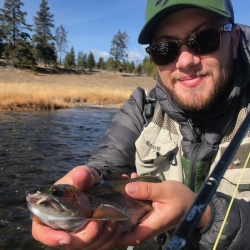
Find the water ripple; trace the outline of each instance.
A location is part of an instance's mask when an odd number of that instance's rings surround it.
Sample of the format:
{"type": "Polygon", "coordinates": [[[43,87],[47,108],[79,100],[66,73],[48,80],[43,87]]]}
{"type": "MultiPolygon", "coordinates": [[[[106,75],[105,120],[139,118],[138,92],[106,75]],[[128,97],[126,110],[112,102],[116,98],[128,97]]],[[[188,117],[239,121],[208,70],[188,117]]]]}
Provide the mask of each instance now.
{"type": "Polygon", "coordinates": [[[25,195],[28,190],[35,185],[48,185],[53,183],[61,177],[76,165],[84,164],[96,148],[105,131],[110,120],[118,110],[116,109],[102,109],[85,107],[81,108],[54,111],[24,112],[4,112],[0,113],[0,129],[1,133],[0,142],[0,156],[1,162],[0,171],[1,171],[0,180],[0,249],[46,249],[43,245],[33,240],[30,230],[31,222],[27,208],[25,199],[25,195]]]}

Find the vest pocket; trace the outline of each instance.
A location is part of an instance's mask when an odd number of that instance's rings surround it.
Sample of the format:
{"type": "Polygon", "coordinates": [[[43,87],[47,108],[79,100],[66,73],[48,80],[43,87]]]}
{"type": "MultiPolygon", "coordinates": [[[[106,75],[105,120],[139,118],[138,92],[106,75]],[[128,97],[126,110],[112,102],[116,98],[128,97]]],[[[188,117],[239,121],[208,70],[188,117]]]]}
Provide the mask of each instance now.
{"type": "MultiPolygon", "coordinates": [[[[248,156],[250,152],[250,147],[249,138],[245,138],[242,143],[228,167],[219,186],[217,191],[223,192],[229,195],[233,195],[234,192],[239,180],[242,173],[244,170],[241,180],[239,184],[238,190],[236,193],[236,198],[240,199],[244,199],[248,201],[250,201],[250,162],[247,163],[248,156]],[[245,165],[245,169],[243,170],[243,169],[245,165]]],[[[221,147],[220,155],[222,155],[224,152],[226,148],[225,147],[221,147]]]]}
{"type": "Polygon", "coordinates": [[[169,169],[170,165],[177,165],[177,161],[175,156],[178,150],[178,135],[172,134],[167,130],[161,128],[154,123],[151,122],[143,131],[138,139],[135,144],[136,146],[136,165],[137,171],[139,175],[146,174],[155,174],[163,172],[169,169]]]}

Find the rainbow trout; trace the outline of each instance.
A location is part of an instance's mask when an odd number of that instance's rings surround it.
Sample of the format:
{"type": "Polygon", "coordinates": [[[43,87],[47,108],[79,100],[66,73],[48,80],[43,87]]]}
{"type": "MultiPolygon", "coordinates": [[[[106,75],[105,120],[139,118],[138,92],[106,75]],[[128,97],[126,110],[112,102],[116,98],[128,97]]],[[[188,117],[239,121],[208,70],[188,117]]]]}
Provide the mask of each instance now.
{"type": "Polygon", "coordinates": [[[60,185],[44,186],[35,192],[30,192],[26,197],[28,208],[30,210],[32,219],[39,223],[45,224],[55,229],[65,230],[70,233],[74,233],[84,228],[88,221],[93,220],[118,220],[123,226],[123,231],[129,230],[146,218],[149,213],[153,209],[150,201],[142,201],[136,200],[128,196],[125,191],[125,185],[130,182],[151,182],[156,183],[162,181],[158,178],[149,176],[139,177],[127,180],[122,177],[116,175],[115,180],[106,181],[94,186],[86,191],[81,191],[70,185],[60,185]]]}

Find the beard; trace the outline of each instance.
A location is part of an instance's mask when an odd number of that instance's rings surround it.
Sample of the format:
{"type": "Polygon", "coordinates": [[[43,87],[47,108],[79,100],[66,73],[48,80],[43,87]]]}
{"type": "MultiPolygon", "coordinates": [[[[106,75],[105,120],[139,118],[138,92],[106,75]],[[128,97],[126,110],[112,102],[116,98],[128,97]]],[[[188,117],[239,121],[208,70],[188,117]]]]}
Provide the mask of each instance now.
{"type": "Polygon", "coordinates": [[[194,88],[190,89],[187,89],[185,94],[186,98],[182,95],[178,95],[175,89],[175,83],[179,80],[174,77],[170,79],[170,85],[164,85],[163,83],[164,88],[169,95],[172,99],[181,109],[193,112],[198,112],[198,113],[211,110],[217,102],[219,102],[223,96],[227,91],[229,85],[230,85],[232,77],[234,66],[234,62],[232,48],[230,45],[230,50],[228,54],[228,59],[224,60],[225,64],[220,64],[218,70],[218,75],[216,76],[214,75],[212,70],[202,71],[197,71],[197,76],[203,76],[205,75],[211,78],[213,88],[204,91],[202,93],[198,90],[194,88]]]}

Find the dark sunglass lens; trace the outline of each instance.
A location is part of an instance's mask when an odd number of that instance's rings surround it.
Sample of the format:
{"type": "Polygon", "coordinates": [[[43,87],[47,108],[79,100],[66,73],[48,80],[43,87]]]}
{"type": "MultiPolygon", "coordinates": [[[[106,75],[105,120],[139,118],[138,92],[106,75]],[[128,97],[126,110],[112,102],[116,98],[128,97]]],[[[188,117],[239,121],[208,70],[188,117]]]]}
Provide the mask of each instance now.
{"type": "Polygon", "coordinates": [[[151,45],[151,49],[150,53],[153,60],[155,64],[160,65],[166,65],[171,63],[175,61],[178,55],[178,49],[179,51],[178,45],[176,42],[172,41],[165,41],[167,42],[158,43],[160,44],[151,45]]]}
{"type": "Polygon", "coordinates": [[[203,55],[211,53],[216,51],[220,46],[220,35],[219,30],[215,29],[211,29],[209,30],[205,30],[200,32],[194,33],[196,34],[191,35],[188,41],[188,44],[192,51],[196,54],[203,55]]]}

